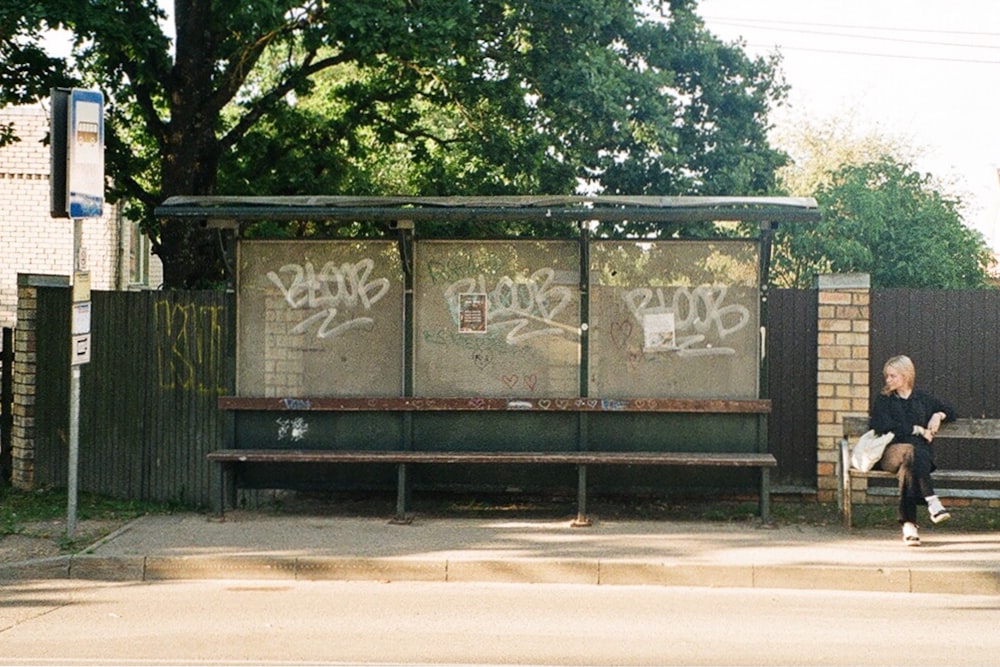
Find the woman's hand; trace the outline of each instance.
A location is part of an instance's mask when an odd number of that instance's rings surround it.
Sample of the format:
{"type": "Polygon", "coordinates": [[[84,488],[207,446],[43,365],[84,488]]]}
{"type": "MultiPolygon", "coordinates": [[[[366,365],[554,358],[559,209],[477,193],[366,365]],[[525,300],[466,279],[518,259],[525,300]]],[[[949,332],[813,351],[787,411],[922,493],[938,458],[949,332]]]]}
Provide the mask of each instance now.
{"type": "Polygon", "coordinates": [[[940,412],[936,412],[931,417],[926,427],[924,437],[928,439],[928,441],[932,440],[934,436],[939,430],[945,416],[940,412]]]}

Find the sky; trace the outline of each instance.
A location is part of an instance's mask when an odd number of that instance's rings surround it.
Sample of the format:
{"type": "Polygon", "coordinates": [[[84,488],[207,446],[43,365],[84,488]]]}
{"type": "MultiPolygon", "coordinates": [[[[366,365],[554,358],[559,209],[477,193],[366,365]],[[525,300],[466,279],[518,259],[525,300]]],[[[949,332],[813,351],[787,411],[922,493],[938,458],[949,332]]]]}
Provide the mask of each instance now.
{"type": "Polygon", "coordinates": [[[822,125],[829,119],[849,119],[860,138],[872,133],[899,138],[905,146],[915,148],[914,169],[945,182],[944,193],[960,197],[966,204],[963,213],[965,224],[981,233],[995,252],[1000,252],[1000,82],[1000,2],[994,0],[700,0],[698,10],[710,31],[727,43],[742,38],[750,56],[781,52],[786,82],[791,86],[788,108],[775,113],[772,118],[776,126],[803,120],[822,125]]]}

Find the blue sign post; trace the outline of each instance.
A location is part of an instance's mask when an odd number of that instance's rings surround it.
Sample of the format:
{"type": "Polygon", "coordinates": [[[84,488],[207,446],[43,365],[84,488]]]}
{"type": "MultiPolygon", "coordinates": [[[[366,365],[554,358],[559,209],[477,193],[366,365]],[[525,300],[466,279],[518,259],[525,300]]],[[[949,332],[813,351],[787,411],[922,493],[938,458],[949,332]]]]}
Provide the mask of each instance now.
{"type": "Polygon", "coordinates": [[[104,201],[104,151],[103,94],[98,91],[73,89],[70,94],[68,137],[68,169],[69,217],[73,219],[102,217],[104,201]]]}
{"type": "Polygon", "coordinates": [[[74,89],[52,89],[51,94],[51,216],[58,218],[100,218],[103,212],[104,194],[104,100],[101,91],[74,89]]]}
{"type": "Polygon", "coordinates": [[[52,110],[50,132],[52,149],[51,198],[51,213],[53,217],[70,217],[73,221],[73,271],[71,275],[73,290],[72,346],[69,439],[67,536],[72,538],[76,528],[78,455],[79,445],[80,367],[90,360],[90,279],[83,243],[83,219],[102,217],[104,201],[104,100],[101,91],[54,89],[52,93],[52,110]]]}

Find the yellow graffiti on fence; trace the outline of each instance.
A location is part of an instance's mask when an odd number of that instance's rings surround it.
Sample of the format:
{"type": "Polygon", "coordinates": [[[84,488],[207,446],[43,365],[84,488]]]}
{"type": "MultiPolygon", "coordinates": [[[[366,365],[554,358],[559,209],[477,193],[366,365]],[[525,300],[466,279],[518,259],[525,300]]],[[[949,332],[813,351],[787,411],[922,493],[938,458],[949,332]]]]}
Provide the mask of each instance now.
{"type": "Polygon", "coordinates": [[[157,336],[157,350],[160,388],[166,390],[192,391],[202,395],[221,395],[227,392],[222,382],[222,372],[224,361],[222,318],[224,310],[222,306],[204,306],[190,303],[184,304],[167,299],[155,302],[154,313],[157,336]]]}

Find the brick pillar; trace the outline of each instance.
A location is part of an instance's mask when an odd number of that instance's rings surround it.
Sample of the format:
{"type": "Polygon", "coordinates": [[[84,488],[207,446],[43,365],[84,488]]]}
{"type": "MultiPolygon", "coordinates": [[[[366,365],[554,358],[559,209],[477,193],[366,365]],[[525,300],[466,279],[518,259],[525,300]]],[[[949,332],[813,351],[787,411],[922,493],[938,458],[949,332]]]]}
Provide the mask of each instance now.
{"type": "Polygon", "coordinates": [[[69,286],[69,279],[65,276],[51,276],[19,274],[17,278],[17,318],[14,343],[15,357],[13,380],[13,424],[11,437],[12,468],[11,483],[15,488],[30,490],[34,488],[34,470],[36,426],[35,405],[37,370],[37,320],[38,288],[42,286],[69,286]]]}
{"type": "Polygon", "coordinates": [[[838,442],[842,436],[842,418],[847,415],[867,415],[870,407],[869,339],[870,335],[870,275],[860,274],[821,275],[818,279],[817,368],[817,499],[821,502],[835,502],[838,489],[836,469],[839,452],[838,442]]]}

